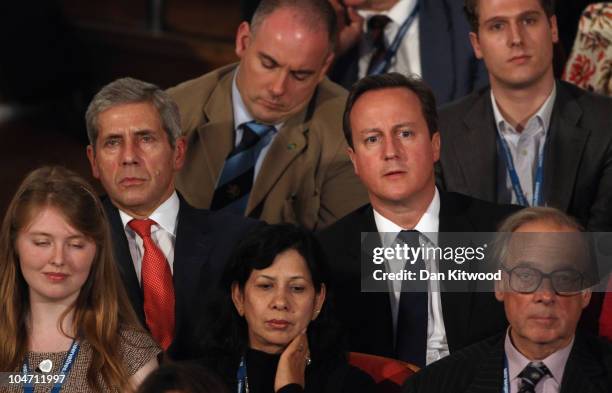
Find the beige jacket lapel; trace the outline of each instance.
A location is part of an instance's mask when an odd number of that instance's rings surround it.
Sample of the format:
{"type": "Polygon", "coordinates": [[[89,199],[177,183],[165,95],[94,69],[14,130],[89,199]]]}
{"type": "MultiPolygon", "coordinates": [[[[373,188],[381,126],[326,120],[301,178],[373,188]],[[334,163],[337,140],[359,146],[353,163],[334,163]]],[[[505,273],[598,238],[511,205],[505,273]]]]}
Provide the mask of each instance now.
{"type": "Polygon", "coordinates": [[[304,134],[308,128],[308,124],[303,123],[306,115],[306,109],[295,116],[288,120],[278,133],[271,146],[263,162],[257,177],[253,186],[246,210],[246,215],[249,215],[263,200],[296,157],[303,151],[307,144],[304,134]]]}
{"type": "Polygon", "coordinates": [[[201,170],[208,176],[202,176],[201,180],[204,184],[199,184],[198,188],[209,190],[205,204],[210,206],[217,180],[223,167],[226,158],[233,147],[234,135],[233,128],[234,130],[231,91],[233,72],[230,72],[220,80],[203,109],[207,121],[198,128],[199,139],[205,160],[206,168],[201,170]]]}

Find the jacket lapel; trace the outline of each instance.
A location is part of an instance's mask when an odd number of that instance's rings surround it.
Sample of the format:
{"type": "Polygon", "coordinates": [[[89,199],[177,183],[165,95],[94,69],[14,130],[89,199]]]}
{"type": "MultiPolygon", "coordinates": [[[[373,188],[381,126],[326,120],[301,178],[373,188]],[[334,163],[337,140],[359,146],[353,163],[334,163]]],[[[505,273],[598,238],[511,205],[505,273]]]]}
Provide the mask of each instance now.
{"type": "Polygon", "coordinates": [[[561,385],[561,393],[572,393],[576,392],[587,393],[603,393],[608,391],[605,386],[608,382],[606,379],[607,371],[604,366],[595,359],[592,353],[589,352],[589,347],[582,336],[577,335],[574,345],[567,362],[561,385]]]}
{"type": "MultiPolygon", "coordinates": [[[[202,220],[198,220],[199,216],[204,211],[197,211],[186,203],[181,196],[180,200],[174,257],[174,268],[173,275],[176,303],[187,307],[176,307],[177,314],[175,318],[177,322],[189,319],[188,315],[182,316],[182,312],[194,312],[191,307],[198,294],[202,267],[205,263],[209,262],[209,254],[211,250],[211,234],[207,232],[207,228],[202,226],[202,220]]],[[[176,331],[180,332],[178,325],[176,331]]]]}
{"type": "Polygon", "coordinates": [[[308,128],[308,124],[304,124],[304,119],[306,116],[306,110],[288,120],[278,133],[271,145],[268,151],[260,169],[259,174],[265,174],[265,176],[257,176],[253,185],[246,210],[246,215],[248,215],[261,203],[286,170],[293,160],[304,150],[307,145],[307,141],[304,135],[308,128]]]}
{"type": "Polygon", "coordinates": [[[500,335],[499,340],[494,343],[490,348],[489,356],[479,364],[481,366],[476,372],[472,382],[465,391],[465,393],[498,393],[502,391],[503,385],[503,376],[504,358],[505,354],[504,349],[504,343],[505,335],[500,335]]]}
{"type": "Polygon", "coordinates": [[[104,197],[102,200],[111,229],[111,233],[113,244],[113,252],[124,286],[133,308],[142,324],[146,326],[143,308],[143,293],[135,270],[133,261],[130,253],[128,241],[125,232],[118,210],[112,203],[109,197],[104,197]]]}
{"type": "Polygon", "coordinates": [[[423,79],[430,85],[436,96],[438,102],[447,102],[454,96],[455,84],[455,68],[452,55],[440,56],[440,53],[453,54],[451,25],[443,5],[439,2],[419,0],[419,29],[420,53],[423,79]],[[426,21],[436,21],[436,23],[429,23],[426,21]],[[432,50],[433,46],[437,49],[432,50]]]}
{"type": "Polygon", "coordinates": [[[577,125],[582,115],[582,109],[562,84],[557,83],[557,96],[551,119],[548,138],[550,138],[547,144],[545,155],[544,198],[547,204],[566,211],[572,198],[579,165],[582,159],[586,143],[590,134],[590,130],[580,128],[577,125]]]}
{"type": "Polygon", "coordinates": [[[455,156],[461,158],[457,162],[465,176],[465,180],[467,184],[466,190],[474,190],[473,197],[485,200],[497,201],[497,149],[496,140],[497,132],[490,97],[490,89],[484,89],[475,101],[474,105],[467,113],[463,120],[466,127],[466,133],[447,134],[453,138],[451,143],[455,148],[455,156]],[[464,152],[473,152],[475,148],[479,149],[477,154],[467,154],[464,152]]]}
{"type": "Polygon", "coordinates": [[[234,126],[231,97],[233,72],[230,72],[222,78],[213,91],[204,108],[206,122],[197,128],[198,139],[193,142],[201,145],[197,147],[187,147],[191,149],[200,150],[205,153],[197,155],[197,160],[191,170],[197,171],[198,175],[193,177],[198,179],[198,190],[207,190],[206,200],[199,202],[205,206],[210,206],[216,184],[226,159],[233,147],[234,135],[234,126]]]}

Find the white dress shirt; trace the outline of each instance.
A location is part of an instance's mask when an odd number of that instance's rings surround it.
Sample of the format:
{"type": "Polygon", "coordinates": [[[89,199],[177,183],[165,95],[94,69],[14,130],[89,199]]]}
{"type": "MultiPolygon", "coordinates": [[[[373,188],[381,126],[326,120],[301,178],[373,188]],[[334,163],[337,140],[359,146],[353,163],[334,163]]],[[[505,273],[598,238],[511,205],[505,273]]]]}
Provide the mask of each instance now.
{"type": "MultiPolygon", "coordinates": [[[[415,229],[421,233],[420,240],[422,246],[436,246],[438,242],[440,199],[439,193],[436,187],[434,196],[427,209],[414,228],[402,228],[374,210],[374,217],[377,229],[381,236],[381,242],[384,247],[394,247],[398,233],[403,230],[415,229]]],[[[428,319],[426,364],[428,365],[444,357],[449,355],[449,351],[443,317],[440,290],[440,285],[438,281],[429,281],[428,286],[428,319]]],[[[394,280],[390,283],[390,298],[393,322],[394,340],[397,335],[397,328],[399,305],[401,293],[401,280],[394,280]]],[[[404,265],[404,261],[386,260],[385,266],[388,272],[398,272],[402,270],[404,265]]],[[[438,261],[434,258],[425,261],[428,270],[432,273],[439,273],[438,261]]]]}
{"type": "MultiPolygon", "coordinates": [[[[177,194],[174,191],[173,194],[152,213],[149,218],[158,224],[151,226],[151,238],[164,254],[173,274],[174,251],[179,208],[180,204],[177,194]]],[[[139,283],[141,280],[141,274],[142,258],[144,254],[143,239],[131,229],[127,224],[134,218],[119,209],[120,217],[122,221],[128,242],[130,252],[139,283]]]]}
{"type": "MultiPolygon", "coordinates": [[[[519,132],[504,118],[491,91],[491,98],[496,126],[499,133],[507,143],[519,180],[522,189],[526,199],[531,206],[533,196],[535,177],[538,161],[538,156],[544,147],[549,127],[556,94],[555,84],[550,94],[538,111],[528,120],[523,130],[519,132]]],[[[514,191],[512,183],[503,155],[498,146],[498,180],[498,193],[500,201],[517,204],[518,199],[514,191]]]]}
{"type": "MultiPolygon", "coordinates": [[[[381,11],[359,10],[358,12],[365,20],[363,27],[364,31],[364,38],[360,43],[360,54],[358,72],[359,78],[365,77],[371,58],[375,51],[373,44],[367,37],[367,25],[370,18],[375,15],[385,15],[389,17],[391,21],[386,25],[384,33],[386,46],[389,47],[395,38],[398,32],[400,27],[409,16],[418,0],[400,0],[397,4],[387,11],[381,11]]],[[[422,76],[420,52],[419,29],[419,15],[417,14],[411,25],[402,40],[395,57],[393,58],[390,66],[387,72],[398,72],[404,75],[416,74],[422,76]]]]}

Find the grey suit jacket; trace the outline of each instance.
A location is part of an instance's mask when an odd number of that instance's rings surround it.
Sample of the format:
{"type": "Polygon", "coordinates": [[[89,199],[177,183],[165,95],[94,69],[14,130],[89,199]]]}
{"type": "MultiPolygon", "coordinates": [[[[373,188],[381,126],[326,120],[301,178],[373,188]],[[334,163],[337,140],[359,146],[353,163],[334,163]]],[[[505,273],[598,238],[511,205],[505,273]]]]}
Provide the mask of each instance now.
{"type": "MultiPolygon", "coordinates": [[[[478,343],[439,361],[422,370],[407,381],[403,389],[403,393],[500,393],[503,387],[504,347],[505,333],[478,343]]],[[[577,335],[574,345],[567,362],[561,385],[560,393],[608,393],[612,391],[612,344],[591,336],[586,336],[577,335]]]]}
{"type": "MultiPolygon", "coordinates": [[[[346,95],[344,89],[325,79],[317,88],[315,94],[306,108],[286,121],[271,145],[252,188],[246,210],[246,215],[272,223],[287,222],[299,224],[311,229],[318,229],[328,225],[366,202],[368,198],[364,188],[355,175],[346,151],[347,145],[343,135],[341,121],[346,95]]],[[[177,188],[191,205],[200,208],[210,207],[216,183],[226,159],[234,145],[234,128],[231,92],[232,79],[236,64],[224,67],[168,90],[179,106],[183,130],[186,136],[188,148],[184,167],[177,177],[177,188]]]]}
{"type": "MultiPolygon", "coordinates": [[[[594,231],[612,231],[612,99],[593,94],[561,81],[557,81],[557,93],[551,120],[545,153],[543,194],[546,204],[560,209],[575,217],[588,229],[594,231]]],[[[496,138],[497,133],[490,96],[490,88],[485,88],[445,107],[440,110],[441,154],[438,176],[438,184],[442,189],[461,193],[492,202],[503,202],[497,195],[497,173],[498,159],[496,138]]]]}

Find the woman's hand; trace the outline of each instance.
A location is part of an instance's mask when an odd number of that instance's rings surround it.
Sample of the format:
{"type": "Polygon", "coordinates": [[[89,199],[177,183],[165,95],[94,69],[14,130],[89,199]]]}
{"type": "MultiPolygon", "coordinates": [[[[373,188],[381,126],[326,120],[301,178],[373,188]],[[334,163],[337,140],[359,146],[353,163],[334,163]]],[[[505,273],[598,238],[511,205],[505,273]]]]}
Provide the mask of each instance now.
{"type": "Polygon", "coordinates": [[[274,391],[276,392],[286,385],[293,384],[298,384],[304,388],[305,386],[305,368],[310,359],[310,355],[306,333],[306,329],[294,338],[281,355],[277,368],[274,386],[274,391]]]}

